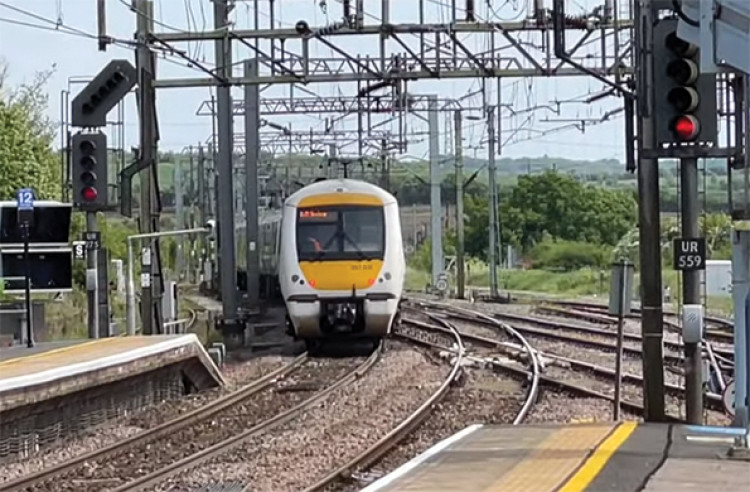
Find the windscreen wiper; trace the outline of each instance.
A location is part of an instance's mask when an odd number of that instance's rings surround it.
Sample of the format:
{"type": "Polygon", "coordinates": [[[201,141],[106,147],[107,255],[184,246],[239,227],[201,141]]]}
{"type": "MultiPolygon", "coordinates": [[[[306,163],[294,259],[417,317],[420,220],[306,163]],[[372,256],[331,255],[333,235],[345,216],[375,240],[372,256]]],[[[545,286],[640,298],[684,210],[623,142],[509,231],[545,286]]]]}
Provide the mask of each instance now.
{"type": "Polygon", "coordinates": [[[352,240],[348,234],[347,235],[345,231],[342,231],[342,234],[345,240],[352,244],[352,245],[355,249],[356,254],[357,253],[360,260],[369,260],[370,258],[363,252],[360,249],[354,240],[352,240]]]}
{"type": "Polygon", "coordinates": [[[338,233],[334,233],[325,245],[321,247],[321,250],[315,253],[315,255],[311,261],[322,261],[327,248],[331,245],[334,240],[337,239],[339,233],[337,232],[338,233]]]}

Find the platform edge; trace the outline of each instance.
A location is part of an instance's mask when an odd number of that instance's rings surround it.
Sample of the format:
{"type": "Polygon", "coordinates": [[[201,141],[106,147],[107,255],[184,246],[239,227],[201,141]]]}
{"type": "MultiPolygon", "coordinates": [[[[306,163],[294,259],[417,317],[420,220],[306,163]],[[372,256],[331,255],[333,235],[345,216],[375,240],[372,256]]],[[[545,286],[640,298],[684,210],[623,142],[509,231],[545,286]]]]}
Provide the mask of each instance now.
{"type": "Polygon", "coordinates": [[[390,484],[410,471],[414,469],[429,458],[442,451],[449,446],[481,428],[485,424],[474,424],[440,441],[425,451],[390,473],[360,490],[360,492],[375,492],[390,484]]]}
{"type": "MultiPolygon", "coordinates": [[[[7,379],[0,382],[0,392],[8,392],[26,386],[35,386],[48,383],[58,378],[62,369],[67,369],[66,377],[79,375],[88,371],[100,369],[107,366],[114,366],[124,364],[137,359],[153,355],[163,351],[193,344],[197,344],[204,350],[199,340],[195,334],[186,334],[170,340],[166,340],[150,345],[133,349],[117,354],[89,361],[71,364],[44,371],[7,379]]],[[[221,373],[209,357],[207,359],[223,381],[221,373]]]]}

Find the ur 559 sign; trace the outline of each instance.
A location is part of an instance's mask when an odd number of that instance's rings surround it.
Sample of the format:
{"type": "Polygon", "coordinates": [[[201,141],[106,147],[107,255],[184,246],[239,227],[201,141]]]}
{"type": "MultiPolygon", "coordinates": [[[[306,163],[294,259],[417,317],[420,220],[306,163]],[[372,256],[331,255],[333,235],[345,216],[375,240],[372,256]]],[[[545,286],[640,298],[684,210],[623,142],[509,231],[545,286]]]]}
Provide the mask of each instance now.
{"type": "Polygon", "coordinates": [[[674,258],[674,270],[689,271],[705,270],[706,256],[706,245],[705,238],[678,238],[673,240],[674,258]]]}

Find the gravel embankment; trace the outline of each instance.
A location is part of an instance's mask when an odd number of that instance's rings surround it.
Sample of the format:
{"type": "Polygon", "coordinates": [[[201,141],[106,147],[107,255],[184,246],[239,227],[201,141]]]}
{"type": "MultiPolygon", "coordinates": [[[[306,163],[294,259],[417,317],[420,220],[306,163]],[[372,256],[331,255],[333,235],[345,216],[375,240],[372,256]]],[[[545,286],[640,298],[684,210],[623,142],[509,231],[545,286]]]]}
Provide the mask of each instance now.
{"type": "Polygon", "coordinates": [[[272,356],[255,358],[246,362],[227,364],[222,370],[228,385],[222,389],[213,389],[194,394],[175,400],[171,400],[130,415],[121,417],[91,428],[84,434],[73,440],[62,441],[57,445],[30,457],[13,457],[0,465],[0,484],[41,470],[81,455],[113,444],[213,401],[289,363],[293,358],[272,356]]]}
{"type": "Polygon", "coordinates": [[[447,375],[448,365],[433,363],[421,353],[401,343],[389,343],[381,361],[358,381],[337,390],[298,418],[266,434],[251,439],[242,446],[207,464],[162,484],[157,490],[200,490],[208,484],[253,483],[253,491],[268,491],[279,492],[300,490],[352,458],[385,435],[422,404],[439,386],[447,375]]]}

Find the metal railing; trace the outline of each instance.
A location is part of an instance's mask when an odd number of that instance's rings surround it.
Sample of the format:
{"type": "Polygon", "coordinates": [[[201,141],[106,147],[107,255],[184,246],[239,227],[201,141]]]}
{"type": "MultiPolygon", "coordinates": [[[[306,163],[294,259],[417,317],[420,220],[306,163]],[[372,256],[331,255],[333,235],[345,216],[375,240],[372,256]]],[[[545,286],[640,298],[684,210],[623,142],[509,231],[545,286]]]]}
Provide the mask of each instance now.
{"type": "Polygon", "coordinates": [[[180,319],[166,322],[163,323],[164,330],[164,334],[185,334],[193,318],[184,318],[180,319]]]}

